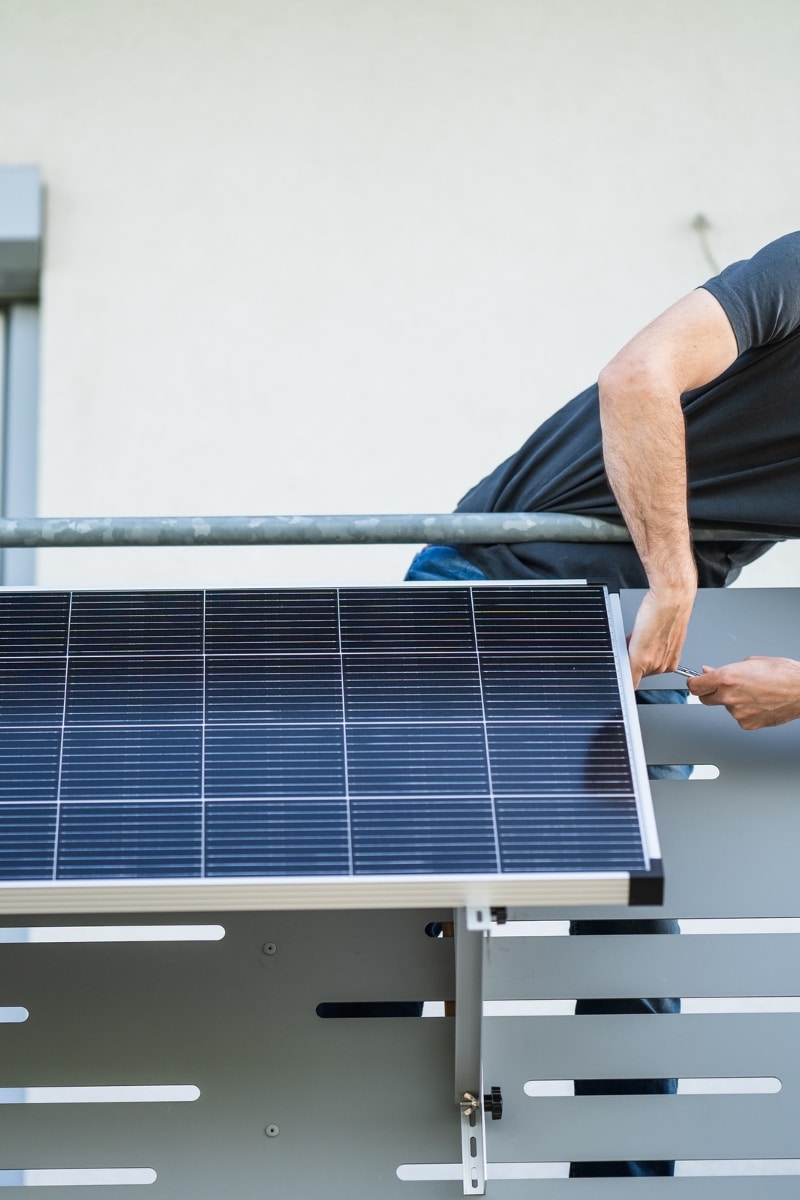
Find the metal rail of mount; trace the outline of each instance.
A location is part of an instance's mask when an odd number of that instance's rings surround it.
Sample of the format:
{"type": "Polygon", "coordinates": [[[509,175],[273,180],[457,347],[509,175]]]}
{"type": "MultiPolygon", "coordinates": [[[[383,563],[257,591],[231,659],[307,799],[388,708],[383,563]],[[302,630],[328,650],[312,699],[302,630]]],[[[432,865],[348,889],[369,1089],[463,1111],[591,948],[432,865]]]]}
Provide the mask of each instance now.
{"type": "MultiPolygon", "coordinates": [[[[0,518],[0,547],[11,548],[225,545],[377,544],[487,544],[535,541],[592,542],[627,542],[631,538],[624,524],[581,515],[549,513],[489,513],[229,516],[41,517],[0,518]]],[[[782,541],[784,536],[755,529],[698,528],[691,533],[695,541],[782,541]]]]}

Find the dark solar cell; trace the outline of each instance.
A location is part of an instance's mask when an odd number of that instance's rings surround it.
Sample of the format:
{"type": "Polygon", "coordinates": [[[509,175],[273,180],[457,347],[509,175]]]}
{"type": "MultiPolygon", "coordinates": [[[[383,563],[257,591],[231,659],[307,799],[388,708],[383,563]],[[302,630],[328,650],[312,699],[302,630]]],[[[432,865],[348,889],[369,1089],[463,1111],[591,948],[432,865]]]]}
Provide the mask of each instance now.
{"type": "Polygon", "coordinates": [[[244,656],[209,656],[207,664],[206,689],[206,712],[209,723],[230,722],[236,723],[286,721],[342,721],[342,682],[339,656],[288,654],[282,657],[244,656]]]}
{"type": "Polygon", "coordinates": [[[579,796],[570,796],[554,802],[553,798],[497,798],[496,807],[503,870],[508,872],[633,870],[642,868],[644,864],[635,804],[632,800],[598,795],[589,799],[579,796]]]}
{"type": "Polygon", "coordinates": [[[52,878],[57,818],[57,804],[32,804],[0,803],[0,879],[7,881],[14,880],[46,880],[52,878]]]}
{"type": "Polygon", "coordinates": [[[479,723],[443,724],[436,725],[353,725],[347,730],[347,751],[350,791],[353,796],[397,796],[413,794],[468,795],[488,793],[488,778],[483,727],[479,723]]]}
{"type": "Polygon", "coordinates": [[[415,652],[448,650],[469,653],[475,651],[469,589],[459,587],[428,590],[410,587],[405,589],[348,589],[340,592],[341,635],[343,652],[410,654],[415,652]]]}
{"type": "Polygon", "coordinates": [[[66,658],[0,658],[0,725],[61,725],[64,705],[64,688],[66,669],[66,658]]]}
{"type": "Polygon", "coordinates": [[[0,801],[45,800],[56,800],[58,792],[60,730],[45,727],[23,729],[2,727],[0,731],[0,801]]]}
{"type": "Polygon", "coordinates": [[[206,736],[205,792],[209,798],[230,797],[307,797],[345,795],[345,779],[342,728],[335,725],[283,725],[244,726],[226,725],[209,727],[206,736]]]}
{"type": "Polygon", "coordinates": [[[72,658],[70,662],[67,693],[66,722],[70,725],[126,725],[180,723],[203,723],[203,656],[140,656],[72,658]]]}
{"type": "Polygon", "coordinates": [[[11,655],[62,655],[66,653],[68,619],[70,604],[70,593],[0,592],[0,656],[11,655]]]}
{"type": "Polygon", "coordinates": [[[632,795],[632,781],[627,759],[624,727],[619,723],[597,722],[570,723],[563,721],[556,724],[490,724],[487,730],[495,793],[513,793],[533,795],[551,792],[595,793],[624,791],[632,795]]]}
{"type": "Polygon", "coordinates": [[[611,651],[610,633],[605,621],[605,611],[602,590],[597,588],[544,586],[537,589],[503,586],[473,590],[476,632],[479,652],[521,651],[554,654],[578,651],[583,654],[611,651]]]}
{"type": "Polygon", "coordinates": [[[328,874],[341,875],[350,873],[349,840],[347,807],[343,800],[290,800],[208,802],[206,828],[206,871],[209,876],[288,875],[328,874]]]}
{"type": "Polygon", "coordinates": [[[65,800],[132,800],[194,798],[201,796],[202,752],[202,732],[201,728],[160,726],[92,727],[68,727],[64,734],[61,798],[65,800]]]}
{"type": "Polygon", "coordinates": [[[73,595],[71,614],[69,652],[78,655],[88,654],[187,653],[203,653],[203,592],[80,592],[73,595]]]}
{"type": "Polygon", "coordinates": [[[202,804],[180,803],[167,804],[152,802],[144,804],[127,803],[65,804],[61,805],[57,875],[58,879],[97,878],[151,878],[190,877],[200,874],[202,862],[202,804]]]}
{"type": "Polygon", "coordinates": [[[353,722],[396,720],[405,721],[482,720],[481,691],[477,657],[446,656],[442,654],[391,656],[383,657],[380,670],[376,671],[373,655],[355,655],[344,656],[344,682],[347,719],[353,722]]]}
{"type": "Polygon", "coordinates": [[[306,591],[268,591],[208,592],[206,604],[206,651],[210,654],[241,653],[272,653],[281,655],[294,652],[339,653],[336,591],[328,589],[310,589],[306,591]]]}
{"type": "Polygon", "coordinates": [[[486,716],[489,721],[520,720],[558,720],[562,718],[578,718],[623,720],[613,655],[609,652],[591,657],[571,654],[552,656],[525,654],[484,654],[481,669],[486,716]]]}
{"type": "Polygon", "coordinates": [[[499,869],[495,847],[492,807],[489,797],[442,796],[434,794],[415,797],[396,797],[389,806],[380,800],[354,798],[352,802],[353,843],[355,870],[364,874],[495,872],[499,869]]]}

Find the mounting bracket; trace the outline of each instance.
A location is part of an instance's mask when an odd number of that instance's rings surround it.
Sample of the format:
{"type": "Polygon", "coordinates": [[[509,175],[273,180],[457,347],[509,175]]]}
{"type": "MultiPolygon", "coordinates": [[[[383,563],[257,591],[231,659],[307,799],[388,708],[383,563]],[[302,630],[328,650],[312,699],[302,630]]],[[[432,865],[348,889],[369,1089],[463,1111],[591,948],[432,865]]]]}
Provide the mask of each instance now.
{"type": "MultiPolygon", "coordinates": [[[[486,1175],[485,1120],[483,1103],[482,1042],[483,976],[485,926],[470,915],[476,910],[456,909],[454,913],[455,955],[455,1099],[460,1109],[463,1186],[463,1194],[476,1196],[485,1194],[486,1175]]],[[[481,920],[485,914],[491,922],[490,908],[480,910],[481,920]]]]}

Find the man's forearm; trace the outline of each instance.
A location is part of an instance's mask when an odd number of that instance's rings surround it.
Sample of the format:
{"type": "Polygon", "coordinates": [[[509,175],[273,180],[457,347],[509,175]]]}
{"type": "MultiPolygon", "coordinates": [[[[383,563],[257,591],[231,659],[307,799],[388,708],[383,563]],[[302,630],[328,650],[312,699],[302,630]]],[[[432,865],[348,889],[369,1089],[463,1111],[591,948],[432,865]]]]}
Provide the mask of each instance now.
{"type": "Polygon", "coordinates": [[[651,591],[631,639],[631,661],[636,684],[642,675],[673,669],[678,660],[695,597],[697,581],[688,521],[685,433],[679,393],[643,369],[612,363],[600,376],[600,409],[607,476],[646,572],[651,591]]]}

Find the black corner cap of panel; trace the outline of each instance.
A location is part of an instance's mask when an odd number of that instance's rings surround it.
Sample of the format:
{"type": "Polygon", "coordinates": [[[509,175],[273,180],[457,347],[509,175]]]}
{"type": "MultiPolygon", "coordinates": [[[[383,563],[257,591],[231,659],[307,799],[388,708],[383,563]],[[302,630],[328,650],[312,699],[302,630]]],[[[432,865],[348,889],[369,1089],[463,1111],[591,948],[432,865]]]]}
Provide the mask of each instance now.
{"type": "Polygon", "coordinates": [[[634,871],[630,873],[629,886],[629,905],[634,906],[653,905],[657,906],[663,904],[664,884],[664,877],[661,859],[651,859],[650,871],[634,871]]]}

